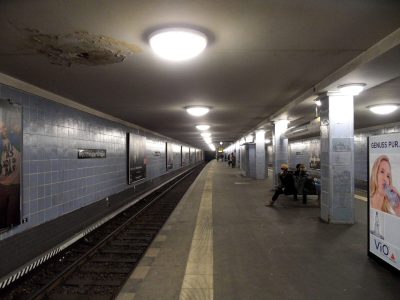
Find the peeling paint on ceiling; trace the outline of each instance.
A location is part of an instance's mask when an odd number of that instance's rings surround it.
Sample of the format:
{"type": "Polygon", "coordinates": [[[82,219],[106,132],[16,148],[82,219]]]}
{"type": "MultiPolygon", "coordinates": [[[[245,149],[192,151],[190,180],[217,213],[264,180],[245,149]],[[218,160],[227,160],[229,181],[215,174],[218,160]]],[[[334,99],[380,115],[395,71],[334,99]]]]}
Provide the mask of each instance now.
{"type": "Polygon", "coordinates": [[[27,37],[27,46],[31,49],[35,49],[36,52],[46,56],[52,64],[69,67],[73,64],[80,64],[92,66],[112,64],[124,61],[127,56],[142,51],[138,46],[121,41],[102,35],[92,34],[86,31],[77,31],[66,34],[51,34],[41,33],[39,30],[30,28],[18,28],[27,37]]]}

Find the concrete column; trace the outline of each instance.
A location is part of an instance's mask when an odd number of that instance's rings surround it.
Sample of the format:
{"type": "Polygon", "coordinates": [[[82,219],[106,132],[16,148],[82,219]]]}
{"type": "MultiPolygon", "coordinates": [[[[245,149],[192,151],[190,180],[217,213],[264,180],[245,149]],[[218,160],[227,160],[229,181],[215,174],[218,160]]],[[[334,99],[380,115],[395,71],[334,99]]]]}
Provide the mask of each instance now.
{"type": "Polygon", "coordinates": [[[288,139],[283,136],[283,135],[287,128],[289,121],[287,120],[279,120],[274,123],[273,145],[274,153],[274,185],[278,185],[278,175],[280,171],[280,167],[282,163],[288,163],[288,139]]]}
{"type": "Polygon", "coordinates": [[[255,141],[256,153],[256,179],[265,179],[266,170],[265,165],[265,131],[263,130],[260,130],[256,131],[255,141]]]}
{"type": "Polygon", "coordinates": [[[271,148],[273,147],[267,148],[272,145],[272,141],[270,139],[266,139],[265,148],[265,163],[266,177],[269,177],[269,171],[268,166],[269,168],[269,162],[272,162],[273,160],[273,151],[271,151],[271,148]],[[267,150],[270,149],[269,151],[267,150]]]}
{"type": "Polygon", "coordinates": [[[355,219],[354,212],[354,109],[353,96],[336,93],[328,93],[320,96],[321,104],[320,110],[321,126],[320,128],[321,132],[321,218],[328,223],[349,224],[353,224],[355,219]]]}

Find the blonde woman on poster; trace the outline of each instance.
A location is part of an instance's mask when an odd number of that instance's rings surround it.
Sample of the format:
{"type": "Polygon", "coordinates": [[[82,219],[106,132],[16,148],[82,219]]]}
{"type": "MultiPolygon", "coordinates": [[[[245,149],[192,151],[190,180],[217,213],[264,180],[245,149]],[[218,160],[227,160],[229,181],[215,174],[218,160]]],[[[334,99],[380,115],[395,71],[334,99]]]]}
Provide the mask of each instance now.
{"type": "Polygon", "coordinates": [[[392,177],[392,173],[390,161],[388,155],[380,155],[375,161],[372,168],[371,172],[370,185],[371,189],[370,191],[371,199],[370,204],[372,208],[394,215],[400,216],[400,195],[397,189],[393,186],[392,177]]]}
{"type": "Polygon", "coordinates": [[[0,140],[1,138],[0,146],[1,144],[0,153],[0,184],[7,186],[20,183],[20,165],[21,161],[20,152],[15,146],[12,142],[9,136],[8,129],[4,123],[5,122],[0,121],[0,140]]]}
{"type": "Polygon", "coordinates": [[[12,112],[9,112],[8,118],[0,117],[0,229],[9,227],[20,223],[20,174],[21,156],[19,139],[21,132],[18,122],[12,123],[11,118],[12,112]],[[7,123],[3,120],[7,119],[7,123]]]}

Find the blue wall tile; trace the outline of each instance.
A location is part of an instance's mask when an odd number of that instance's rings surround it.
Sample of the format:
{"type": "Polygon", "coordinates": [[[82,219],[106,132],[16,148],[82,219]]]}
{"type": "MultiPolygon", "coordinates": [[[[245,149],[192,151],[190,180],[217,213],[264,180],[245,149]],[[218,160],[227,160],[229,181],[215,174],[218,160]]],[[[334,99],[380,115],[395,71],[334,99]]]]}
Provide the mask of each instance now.
{"type": "Polygon", "coordinates": [[[7,86],[0,85],[0,98],[11,98],[14,102],[22,104],[23,123],[22,210],[23,216],[28,218],[28,222],[0,234],[0,240],[55,218],[91,203],[101,200],[106,197],[132,187],[127,184],[127,174],[126,133],[130,132],[147,136],[149,147],[147,151],[148,163],[146,180],[150,180],[165,173],[165,141],[145,131],[132,128],[107,120],[7,86]],[[77,154],[79,148],[86,149],[107,149],[107,159],[89,159],[77,160],[77,154]],[[163,155],[155,157],[153,151],[160,151],[163,155]]]}

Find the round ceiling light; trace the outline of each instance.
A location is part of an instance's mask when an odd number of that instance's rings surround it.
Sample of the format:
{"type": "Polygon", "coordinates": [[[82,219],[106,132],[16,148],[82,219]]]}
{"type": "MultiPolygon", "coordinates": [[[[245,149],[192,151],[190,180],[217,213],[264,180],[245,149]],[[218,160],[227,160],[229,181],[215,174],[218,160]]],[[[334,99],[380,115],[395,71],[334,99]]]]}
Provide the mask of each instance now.
{"type": "Polygon", "coordinates": [[[207,46],[207,37],[201,32],[185,28],[169,28],[156,31],[151,34],[149,40],[150,46],[157,55],[164,59],[174,61],[182,61],[190,59],[200,54],[207,46]]]}
{"type": "Polygon", "coordinates": [[[192,107],[187,107],[186,110],[190,115],[198,117],[198,116],[202,116],[208,113],[210,109],[209,107],[201,106],[190,106],[192,107]]]}
{"type": "Polygon", "coordinates": [[[355,96],[359,94],[363,91],[366,84],[362,83],[356,83],[354,84],[346,84],[338,86],[338,89],[344,94],[352,95],[355,96]]]}
{"type": "Polygon", "coordinates": [[[389,114],[393,112],[398,109],[399,105],[397,104],[384,104],[382,105],[374,105],[367,107],[370,111],[376,114],[384,115],[389,114]]]}
{"type": "Polygon", "coordinates": [[[196,128],[201,131],[207,130],[211,127],[209,125],[203,124],[198,124],[200,125],[196,125],[196,128]]]}

